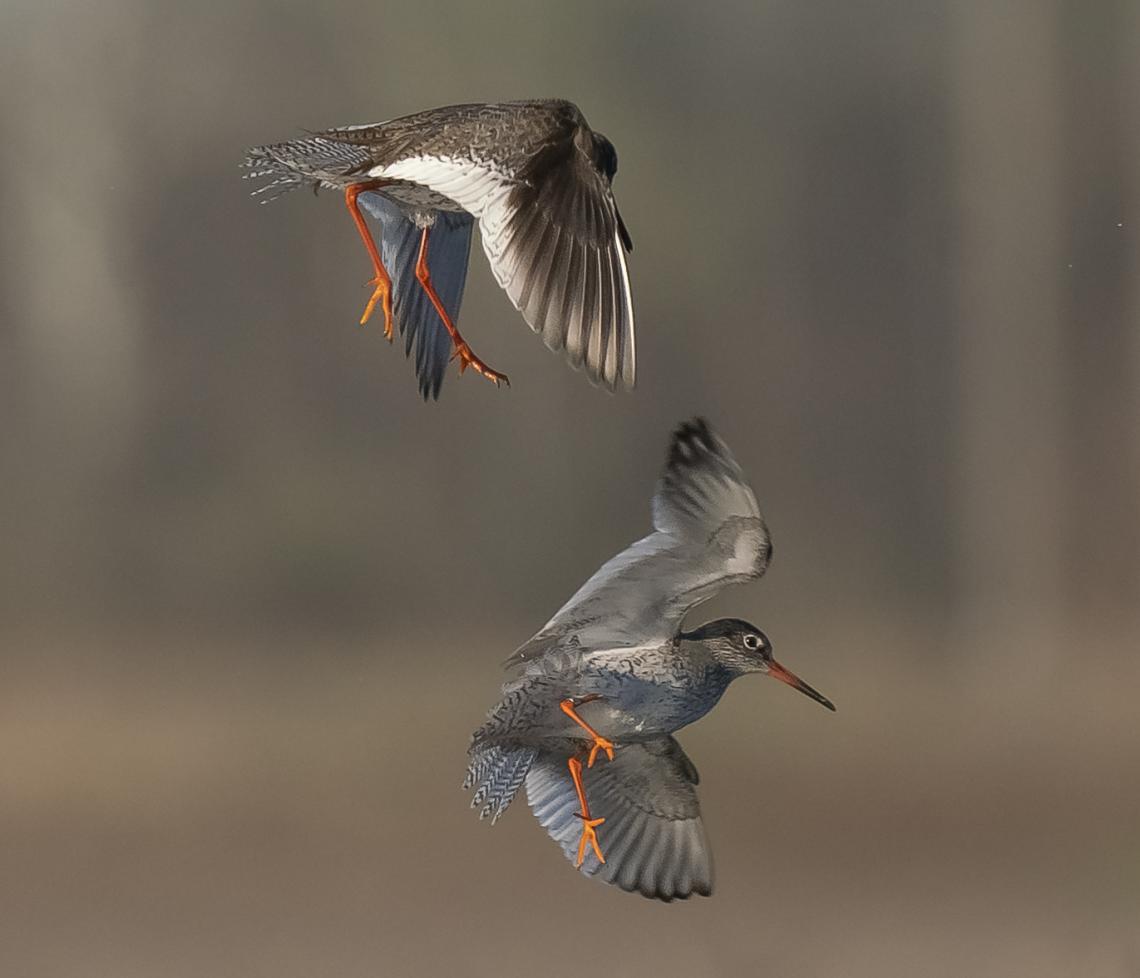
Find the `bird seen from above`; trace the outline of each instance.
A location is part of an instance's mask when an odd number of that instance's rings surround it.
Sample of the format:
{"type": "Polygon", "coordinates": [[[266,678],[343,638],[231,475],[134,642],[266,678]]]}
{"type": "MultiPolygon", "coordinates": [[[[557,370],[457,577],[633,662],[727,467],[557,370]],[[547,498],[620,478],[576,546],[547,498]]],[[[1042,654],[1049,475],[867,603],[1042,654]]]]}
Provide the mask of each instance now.
{"type": "Polygon", "coordinates": [[[252,149],[245,162],[249,178],[269,181],[253,193],[269,200],[300,186],[343,191],[346,206],[371,260],[373,291],[359,322],[366,323],[379,305],[389,341],[398,329],[415,364],[422,396],[437,398],[449,360],[458,359],[461,374],[469,366],[497,385],[508,378],[478,357],[457,329],[474,223],[478,221],[483,246],[494,276],[525,320],[552,350],[563,350],[573,367],[584,367],[591,382],[612,390],[635,382],[634,318],[626,256],[633,244],[617,209],[611,187],[618,159],[610,140],[590,128],[579,109],[568,101],[551,99],[442,107],[376,124],[342,127],[252,149]],[[361,206],[380,222],[379,248],[361,212],[361,206]]]}
{"type": "Polygon", "coordinates": [[[773,548],[753,492],[726,444],[699,418],[676,429],[652,504],[653,531],[604,564],[545,626],[506,661],[518,676],[504,685],[501,699],[472,737],[465,788],[474,788],[472,807],[496,821],[525,782],[528,801],[537,818],[581,872],[665,901],[712,892],[712,858],[700,816],[696,769],[672,734],[711,711],[734,678],[751,673],[768,674],[834,711],[830,701],[775,660],[771,643],[760,629],[738,618],[718,619],[687,632],[681,625],[689,610],[731,584],[759,578],[767,568],[773,548]]]}

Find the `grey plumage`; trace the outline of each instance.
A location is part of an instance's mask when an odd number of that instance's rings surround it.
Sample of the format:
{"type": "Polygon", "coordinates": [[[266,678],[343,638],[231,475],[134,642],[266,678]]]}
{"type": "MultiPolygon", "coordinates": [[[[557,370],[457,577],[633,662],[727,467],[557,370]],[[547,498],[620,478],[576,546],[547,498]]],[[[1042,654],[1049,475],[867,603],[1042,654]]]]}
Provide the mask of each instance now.
{"type": "Polygon", "coordinates": [[[755,497],[727,446],[700,418],[679,427],[672,440],[666,464],[652,501],[653,531],[604,564],[537,634],[512,654],[507,666],[519,666],[553,652],[583,652],[671,641],[688,611],[729,584],[758,578],[766,571],[772,550],[769,534],[755,497]]]}
{"type": "MultiPolygon", "coordinates": [[[[695,790],[699,780],[695,767],[673,737],[669,736],[623,745],[612,762],[593,767],[588,788],[592,808],[605,815],[606,863],[590,860],[583,863],[582,872],[625,889],[667,901],[694,894],[711,895],[713,883],[712,860],[695,790]]],[[[576,816],[577,800],[563,757],[544,751],[532,766],[526,778],[528,801],[535,816],[571,861],[575,859],[581,824],[576,816]]]]}
{"type": "MultiPolygon", "coordinates": [[[[380,248],[383,262],[391,277],[393,288],[393,311],[398,330],[404,338],[406,355],[413,356],[423,398],[438,398],[444,375],[452,354],[452,341],[441,319],[415,277],[415,269],[420,243],[420,231],[399,205],[377,193],[365,193],[360,198],[362,206],[381,222],[380,248]]],[[[444,212],[437,216],[429,241],[427,258],[436,290],[454,323],[458,321],[468,266],[473,220],[469,214],[444,212]]]]}
{"type": "Polygon", "coordinates": [[[733,679],[751,672],[770,673],[832,708],[830,702],[774,661],[770,642],[758,628],[740,619],[721,619],[689,632],[681,629],[686,612],[731,583],[758,578],[767,568],[772,546],[755,498],[731,452],[700,418],[677,428],[653,503],[654,531],[602,566],[538,634],[522,646],[506,664],[519,674],[504,686],[501,698],[472,740],[467,786],[476,786],[476,806],[497,819],[513,798],[524,762],[528,798],[536,816],[573,862],[578,855],[579,803],[566,763],[592,741],[559,705],[571,700],[580,719],[617,746],[613,761],[600,760],[583,775],[591,817],[604,817],[606,863],[585,859],[580,871],[645,895],[667,900],[712,892],[711,861],[696,794],[697,772],[671,734],[712,710],[733,679]]]}
{"type": "MultiPolygon", "coordinates": [[[[578,108],[568,101],[552,99],[441,107],[373,125],[337,128],[249,151],[247,176],[269,181],[255,193],[271,199],[302,185],[342,190],[356,183],[383,181],[377,193],[397,205],[418,228],[435,226],[441,214],[467,214],[479,222],[483,246],[496,279],[528,323],[552,350],[564,349],[572,366],[584,368],[591,382],[611,388],[634,385],[636,368],[632,300],[625,254],[633,246],[610,190],[618,161],[611,142],[590,128],[578,108]]],[[[428,254],[433,281],[437,271],[428,254]]]]}

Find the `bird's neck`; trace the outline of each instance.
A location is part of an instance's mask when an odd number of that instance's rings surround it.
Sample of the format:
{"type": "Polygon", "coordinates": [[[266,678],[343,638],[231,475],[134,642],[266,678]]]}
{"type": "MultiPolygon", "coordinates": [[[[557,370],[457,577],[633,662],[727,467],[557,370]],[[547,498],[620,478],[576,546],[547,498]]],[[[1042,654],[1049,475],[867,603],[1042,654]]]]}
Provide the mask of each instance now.
{"type": "Polygon", "coordinates": [[[687,640],[682,636],[678,636],[676,647],[680,658],[686,662],[693,675],[693,681],[722,693],[737,675],[734,671],[719,661],[704,642],[687,640]]]}

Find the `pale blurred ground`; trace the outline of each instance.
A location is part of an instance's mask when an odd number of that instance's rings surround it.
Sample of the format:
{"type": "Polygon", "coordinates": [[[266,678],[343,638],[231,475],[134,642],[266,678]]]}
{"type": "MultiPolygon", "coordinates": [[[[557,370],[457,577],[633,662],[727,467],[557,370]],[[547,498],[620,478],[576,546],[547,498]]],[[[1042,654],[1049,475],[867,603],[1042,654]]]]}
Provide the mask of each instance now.
{"type": "Polygon", "coordinates": [[[69,4],[6,0],[0,10],[0,976],[725,975],[1137,977],[1140,973],[1140,217],[1140,13],[1134,3],[769,2],[714,5],[437,3],[69,4]],[[696,762],[719,874],[715,897],[666,908],[577,877],[520,803],[495,829],[476,821],[459,789],[467,737],[495,696],[501,662],[605,558],[639,534],[669,428],[698,410],[720,427],[755,483],[773,531],[777,559],[762,584],[728,593],[699,615],[742,614],[766,628],[781,659],[838,703],[834,716],[771,682],[746,679],[681,740],[696,762]],[[633,235],[641,381],[632,397],[598,393],[528,333],[475,253],[461,324],[478,352],[513,378],[511,391],[450,375],[439,404],[421,404],[410,366],[371,329],[356,329],[368,263],[337,199],[299,195],[262,209],[249,201],[237,167],[247,145],[322,126],[375,120],[450,101],[546,95],[571,96],[619,148],[618,199],[633,235]]]}

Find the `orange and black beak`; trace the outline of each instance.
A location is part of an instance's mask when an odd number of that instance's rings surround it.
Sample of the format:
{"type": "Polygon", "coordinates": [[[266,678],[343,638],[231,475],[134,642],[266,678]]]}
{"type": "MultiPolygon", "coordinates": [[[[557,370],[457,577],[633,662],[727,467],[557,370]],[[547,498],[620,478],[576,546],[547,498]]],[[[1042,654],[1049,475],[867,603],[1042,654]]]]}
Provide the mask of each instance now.
{"type": "Polygon", "coordinates": [[[773,677],[785,683],[808,696],[833,712],[837,709],[832,702],[812,687],[777,662],[773,660],[768,662],[768,674],[773,677]]]}

